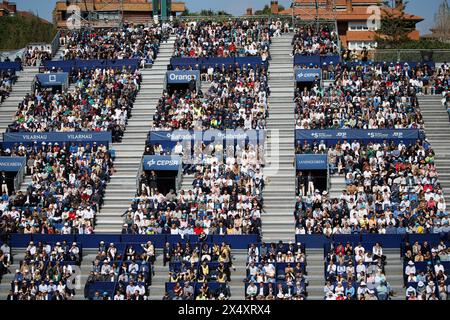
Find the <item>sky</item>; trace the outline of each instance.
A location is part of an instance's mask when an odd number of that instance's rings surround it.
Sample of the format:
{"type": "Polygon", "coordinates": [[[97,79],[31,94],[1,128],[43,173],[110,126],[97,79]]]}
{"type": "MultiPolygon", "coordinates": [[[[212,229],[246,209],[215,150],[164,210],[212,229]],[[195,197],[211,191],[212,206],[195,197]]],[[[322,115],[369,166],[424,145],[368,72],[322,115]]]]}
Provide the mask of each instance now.
{"type": "MultiPolygon", "coordinates": [[[[247,8],[251,7],[255,10],[262,8],[265,4],[269,4],[271,0],[187,0],[183,0],[191,11],[198,11],[202,9],[224,10],[234,15],[239,15],[244,14],[247,8]]],[[[407,12],[417,15],[422,16],[425,20],[417,25],[421,34],[429,33],[429,28],[433,26],[434,22],[434,15],[438,7],[442,0],[410,0],[407,7],[407,12]]],[[[10,0],[18,5],[18,10],[25,11],[31,11],[50,21],[52,20],[52,11],[56,0],[10,0]]],[[[292,0],[279,0],[279,4],[283,4],[287,8],[292,0]]]]}

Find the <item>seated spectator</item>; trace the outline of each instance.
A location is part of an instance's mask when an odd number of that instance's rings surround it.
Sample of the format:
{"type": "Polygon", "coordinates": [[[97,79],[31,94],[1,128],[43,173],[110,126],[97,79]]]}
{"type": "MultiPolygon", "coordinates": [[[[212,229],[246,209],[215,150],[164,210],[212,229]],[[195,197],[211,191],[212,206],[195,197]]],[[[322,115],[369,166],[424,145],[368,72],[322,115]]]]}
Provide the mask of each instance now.
{"type": "Polygon", "coordinates": [[[64,47],[64,60],[81,59],[85,60],[98,59],[114,60],[117,59],[132,59],[134,58],[141,59],[141,68],[147,63],[154,61],[159,50],[160,41],[167,38],[167,31],[164,31],[160,25],[153,24],[147,27],[126,23],[119,29],[104,29],[93,32],[87,31],[66,31],[61,34],[60,42],[64,47]]]}
{"type": "Polygon", "coordinates": [[[292,41],[293,49],[293,55],[299,54],[300,55],[327,55],[338,54],[339,47],[338,40],[338,35],[336,31],[332,30],[326,25],[321,25],[319,30],[314,30],[315,26],[302,26],[295,30],[295,34],[292,41]]]}
{"type": "Polygon", "coordinates": [[[176,39],[174,57],[218,57],[259,56],[268,56],[269,46],[273,35],[278,36],[282,31],[281,21],[269,24],[269,22],[264,20],[237,20],[213,21],[193,21],[181,22],[175,29],[176,39]]]}

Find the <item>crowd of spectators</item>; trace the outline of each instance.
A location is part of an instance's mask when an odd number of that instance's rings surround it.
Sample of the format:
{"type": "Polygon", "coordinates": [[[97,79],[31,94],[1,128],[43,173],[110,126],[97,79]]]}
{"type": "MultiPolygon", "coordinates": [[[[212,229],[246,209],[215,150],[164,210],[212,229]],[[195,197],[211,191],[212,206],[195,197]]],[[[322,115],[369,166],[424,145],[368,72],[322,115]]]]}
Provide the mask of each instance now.
{"type": "Polygon", "coordinates": [[[86,60],[97,59],[106,59],[110,60],[121,59],[140,59],[142,68],[147,63],[151,63],[156,57],[159,50],[160,41],[166,41],[172,28],[166,24],[162,25],[156,24],[147,26],[125,23],[122,28],[106,29],[91,31],[66,31],[61,33],[60,44],[64,47],[64,51],[63,55],[65,60],[80,59],[86,60]]]}
{"type": "Polygon", "coordinates": [[[187,242],[184,244],[178,243],[174,244],[166,243],[163,250],[163,261],[164,265],[169,264],[169,278],[166,284],[166,292],[163,298],[165,300],[228,300],[231,296],[229,284],[231,280],[231,270],[233,267],[233,259],[231,247],[223,242],[219,245],[218,243],[211,244],[203,242],[192,244],[187,242]]]}
{"type": "Polygon", "coordinates": [[[286,26],[279,20],[275,21],[261,20],[230,20],[220,21],[192,21],[182,22],[174,29],[176,36],[174,57],[228,57],[251,56],[261,56],[264,61],[268,59],[270,55],[269,50],[272,36],[281,36],[282,32],[286,31],[286,26]]]}
{"type": "Polygon", "coordinates": [[[403,65],[391,63],[362,65],[358,64],[351,65],[345,64],[334,65],[330,64],[322,67],[324,79],[331,79],[335,82],[326,88],[321,88],[319,81],[315,82],[311,90],[295,89],[296,129],[423,129],[423,121],[417,99],[417,95],[433,93],[440,91],[440,85],[435,82],[438,77],[432,68],[419,64],[413,69],[407,64],[403,65]]]}
{"type": "Polygon", "coordinates": [[[450,274],[450,252],[448,244],[442,240],[437,244],[432,245],[426,241],[420,244],[417,240],[413,243],[405,242],[402,247],[404,266],[404,278],[406,290],[406,300],[447,300],[450,287],[450,279],[447,278],[450,274]]]}
{"type": "Polygon", "coordinates": [[[302,26],[296,29],[294,37],[292,41],[293,51],[293,55],[334,55],[339,54],[339,37],[336,31],[332,30],[329,25],[320,25],[320,27],[312,26],[302,26]]]}
{"type": "Polygon", "coordinates": [[[92,269],[85,286],[85,297],[94,300],[148,300],[149,292],[149,288],[154,271],[153,267],[156,260],[156,253],[154,244],[150,241],[144,244],[139,244],[117,245],[113,243],[107,244],[103,241],[101,241],[98,248],[98,252],[92,264],[92,269]],[[107,292],[102,292],[102,284],[109,283],[115,284],[114,289],[109,296],[107,292]],[[89,292],[92,285],[97,289],[91,297],[89,292]]]}
{"type": "Polygon", "coordinates": [[[32,240],[27,247],[23,260],[21,260],[19,269],[15,270],[14,280],[11,283],[11,289],[8,296],[8,300],[72,300],[75,294],[75,268],[80,265],[82,256],[80,247],[76,242],[68,243],[65,241],[52,244],[44,242],[34,243],[32,240]]]}
{"type": "Polygon", "coordinates": [[[159,101],[154,117],[154,127],[161,130],[186,129],[216,129],[220,130],[231,129],[264,129],[266,125],[266,118],[268,114],[268,100],[270,92],[266,67],[262,66],[245,66],[239,67],[222,68],[216,67],[211,75],[211,84],[207,92],[186,90],[186,92],[178,91],[171,93],[165,91],[159,101]]]}
{"type": "Polygon", "coordinates": [[[251,244],[248,249],[247,272],[245,295],[247,300],[305,300],[307,296],[306,289],[308,282],[306,274],[306,257],[304,244],[298,243],[284,243],[281,241],[278,243],[273,243],[267,244],[263,242],[260,244],[251,244]]]}
{"type": "Polygon", "coordinates": [[[140,87],[142,77],[139,71],[123,70],[117,70],[112,69],[97,69],[75,72],[71,77],[75,83],[75,89],[54,93],[43,88],[38,88],[35,92],[28,94],[20,104],[15,116],[15,122],[8,127],[11,132],[52,132],[87,131],[111,131],[115,142],[119,142],[122,136],[135,99],[140,87]]]}
{"type": "Polygon", "coordinates": [[[30,67],[39,66],[42,61],[51,59],[52,53],[51,49],[47,46],[35,47],[37,46],[31,46],[26,49],[26,50],[23,57],[23,65],[26,66],[30,67]]]}
{"type": "Polygon", "coordinates": [[[15,145],[12,149],[2,149],[2,154],[9,156],[27,156],[26,171],[31,178],[26,191],[14,191],[11,196],[3,192],[0,211],[1,215],[0,231],[8,233],[22,233],[26,234],[37,233],[52,234],[56,233],[67,234],[93,234],[96,213],[100,208],[105,187],[113,170],[113,163],[107,147],[102,144],[93,143],[81,144],[69,143],[60,145],[56,142],[41,142],[26,146],[22,144],[15,145]]]}
{"type": "Polygon", "coordinates": [[[321,192],[310,191],[308,177],[298,174],[299,195],[295,210],[297,234],[323,233],[328,236],[332,234],[348,234],[358,232],[390,234],[395,233],[446,233],[450,231],[448,212],[434,162],[434,153],[427,140],[419,140],[414,144],[405,145],[401,140],[398,144],[391,142],[373,142],[363,145],[356,141],[344,141],[326,149],[323,142],[310,145],[306,142],[297,146],[297,151],[303,153],[328,153],[331,174],[343,174],[347,186],[338,197],[330,197],[326,191],[321,192]]]}
{"type": "Polygon", "coordinates": [[[17,79],[17,77],[13,71],[9,70],[0,70],[0,105],[8,98],[12,88],[17,79]]]}
{"type": "Polygon", "coordinates": [[[390,285],[386,278],[384,267],[386,263],[386,258],[383,254],[383,249],[381,245],[377,243],[371,247],[371,245],[359,243],[356,247],[349,242],[344,245],[343,243],[333,243],[326,253],[325,264],[325,275],[326,283],[324,287],[324,300],[388,300],[392,292],[390,285]]]}
{"type": "MultiPolygon", "coordinates": [[[[247,146],[230,154],[221,159],[215,155],[214,150],[205,155],[206,147],[202,150],[203,157],[201,161],[189,166],[193,173],[194,179],[190,188],[186,190],[179,190],[176,194],[173,190],[165,195],[158,191],[157,177],[155,172],[143,172],[140,178],[138,194],[125,216],[124,233],[145,234],[197,234],[235,235],[246,234],[260,234],[261,222],[261,212],[263,203],[262,192],[264,185],[264,178],[258,155],[257,149],[252,145],[247,146]]],[[[170,154],[183,154],[183,147],[178,143],[170,154]]],[[[146,153],[155,154],[155,147],[146,147],[146,153]]]]}

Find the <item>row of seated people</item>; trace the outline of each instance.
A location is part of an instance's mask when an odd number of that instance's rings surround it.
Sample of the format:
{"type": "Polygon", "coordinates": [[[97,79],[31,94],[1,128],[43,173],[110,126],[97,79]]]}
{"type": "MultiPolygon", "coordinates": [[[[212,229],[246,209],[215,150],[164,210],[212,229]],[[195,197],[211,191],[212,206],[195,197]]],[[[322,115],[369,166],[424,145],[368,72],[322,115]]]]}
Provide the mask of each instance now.
{"type": "Polygon", "coordinates": [[[166,40],[171,29],[167,24],[153,24],[147,27],[130,23],[125,23],[121,28],[105,29],[100,29],[93,31],[82,31],[78,30],[72,31],[65,31],[61,33],[60,42],[64,50],[63,55],[65,60],[81,59],[85,60],[98,59],[105,59],[109,60],[122,59],[141,59],[141,67],[144,67],[146,63],[152,63],[155,59],[159,50],[160,42],[166,40]]]}
{"type": "Polygon", "coordinates": [[[193,58],[204,57],[227,57],[250,56],[263,56],[265,61],[269,56],[269,48],[272,36],[280,36],[282,32],[286,30],[280,20],[275,21],[263,20],[239,20],[234,20],[217,21],[207,20],[182,22],[174,28],[176,35],[174,57],[189,57],[193,58]]]}
{"type": "MultiPolygon", "coordinates": [[[[191,167],[194,177],[192,184],[187,190],[171,191],[165,195],[158,191],[158,179],[155,172],[145,172],[140,176],[138,194],[129,209],[125,214],[125,222],[123,228],[123,233],[145,234],[165,233],[176,234],[207,234],[225,235],[260,234],[261,222],[261,212],[263,203],[262,192],[264,185],[264,176],[256,148],[250,144],[228,157],[217,157],[214,150],[207,156],[203,155],[203,160],[191,167]]],[[[178,143],[171,154],[182,154],[182,146],[178,143]]],[[[146,148],[146,152],[152,153],[151,148],[146,148]]]]}
{"type": "Polygon", "coordinates": [[[98,248],[98,252],[92,264],[92,269],[85,285],[84,292],[85,297],[92,300],[98,300],[99,297],[103,297],[102,293],[106,291],[110,299],[114,294],[114,300],[147,300],[149,295],[149,289],[154,271],[154,264],[156,260],[156,253],[154,244],[150,241],[144,244],[117,244],[111,243],[108,245],[101,241],[98,248]]]}
{"type": "Polygon", "coordinates": [[[342,243],[333,243],[325,250],[325,277],[326,283],[324,287],[324,300],[388,300],[393,292],[388,281],[387,281],[384,267],[386,263],[386,257],[383,253],[383,247],[378,243],[373,244],[363,243],[359,243],[356,247],[348,241],[345,245],[342,243]]]}
{"type": "Polygon", "coordinates": [[[50,47],[48,46],[31,46],[26,48],[26,50],[23,57],[23,62],[21,63],[25,66],[33,67],[35,66],[39,66],[42,61],[46,60],[50,60],[52,56],[52,52],[50,47]]]}
{"type": "Polygon", "coordinates": [[[414,69],[408,66],[396,65],[379,64],[351,69],[341,66],[333,84],[325,88],[320,88],[320,79],[316,79],[312,89],[296,89],[295,96],[296,129],[418,129],[423,128],[423,120],[418,103],[417,95],[422,95],[424,91],[431,92],[431,86],[429,80],[434,71],[426,65],[417,65],[414,69]]]}
{"type": "Polygon", "coordinates": [[[229,284],[226,282],[209,282],[198,280],[192,283],[188,281],[184,281],[173,283],[166,283],[166,292],[162,299],[167,300],[229,300],[231,296],[231,290],[229,284]]]}
{"type": "Polygon", "coordinates": [[[300,153],[327,153],[332,173],[343,174],[346,186],[341,195],[330,197],[327,192],[315,192],[314,179],[299,173],[297,177],[299,193],[295,211],[296,221],[296,233],[301,234],[322,233],[328,236],[332,234],[362,232],[387,234],[398,233],[445,233],[449,231],[449,220],[444,197],[438,178],[434,161],[435,154],[426,140],[419,140],[414,144],[405,145],[401,140],[398,144],[391,142],[373,142],[363,145],[358,141],[344,141],[326,149],[324,144],[311,146],[306,143],[299,147],[300,153]]]}
{"type": "Polygon", "coordinates": [[[0,70],[0,104],[2,104],[9,96],[13,86],[17,80],[17,77],[14,71],[10,70],[0,70]]]}
{"type": "Polygon", "coordinates": [[[218,299],[222,300],[229,299],[231,295],[229,284],[231,280],[231,269],[236,270],[233,266],[233,257],[231,247],[227,244],[223,242],[221,244],[215,243],[211,244],[202,242],[196,243],[191,243],[188,241],[184,243],[165,244],[163,251],[163,263],[169,265],[169,278],[166,284],[166,292],[163,298],[165,300],[207,300],[218,299]]]}
{"type": "Polygon", "coordinates": [[[142,77],[138,70],[133,71],[125,69],[121,70],[109,69],[78,70],[71,78],[75,80],[75,89],[54,93],[43,88],[35,90],[32,94],[28,94],[20,104],[15,116],[15,122],[8,127],[10,132],[48,132],[95,131],[111,131],[114,143],[120,141],[133,106],[134,101],[139,90],[142,77]]]}
{"type": "Polygon", "coordinates": [[[302,26],[296,29],[292,42],[293,49],[292,54],[295,55],[334,55],[339,53],[339,37],[336,31],[327,25],[321,25],[317,28],[316,26],[302,26]]]}
{"type": "Polygon", "coordinates": [[[404,275],[404,282],[406,289],[406,300],[447,300],[450,287],[450,279],[448,278],[450,274],[450,257],[449,242],[441,241],[437,244],[431,244],[425,240],[422,244],[416,241],[414,243],[404,242],[401,247],[403,255],[404,275]]]}
{"type": "Polygon", "coordinates": [[[14,191],[11,196],[4,196],[1,209],[1,231],[28,234],[34,233],[91,234],[95,223],[95,216],[102,204],[102,199],[106,185],[113,171],[112,159],[107,147],[102,144],[86,144],[64,143],[60,146],[57,142],[53,144],[42,142],[41,146],[36,143],[26,146],[22,144],[15,145],[10,151],[7,147],[4,151],[12,156],[27,156],[26,174],[32,176],[25,192],[19,191],[14,191]]]}
{"type": "Polygon", "coordinates": [[[221,130],[230,129],[264,129],[266,125],[266,119],[268,115],[268,98],[270,94],[266,67],[262,66],[245,66],[240,67],[216,68],[212,76],[212,81],[207,92],[195,91],[175,91],[171,94],[165,90],[157,105],[157,112],[153,115],[154,127],[159,130],[189,129],[217,129],[221,130]]]}
{"type": "Polygon", "coordinates": [[[263,242],[259,244],[251,244],[248,249],[247,268],[247,272],[245,290],[246,299],[251,300],[304,300],[307,296],[306,289],[308,282],[306,271],[306,263],[305,246],[301,243],[285,243],[281,242],[267,244],[263,242]]]}
{"type": "Polygon", "coordinates": [[[82,253],[80,245],[75,242],[70,244],[66,241],[53,243],[41,242],[35,243],[32,240],[26,248],[24,256],[19,264],[19,269],[15,270],[14,280],[11,283],[11,289],[8,296],[8,300],[65,300],[72,299],[75,294],[75,279],[74,274],[81,263],[82,259],[82,253]]]}
{"type": "Polygon", "coordinates": [[[449,66],[446,62],[440,66],[432,67],[426,64],[417,63],[414,67],[407,62],[402,63],[398,62],[388,62],[346,63],[340,63],[336,64],[332,62],[327,63],[325,61],[322,66],[310,64],[311,65],[300,65],[301,68],[321,68],[322,72],[322,79],[327,80],[338,81],[342,79],[359,79],[370,80],[374,75],[391,81],[392,75],[399,76],[405,76],[408,80],[411,86],[413,86],[417,94],[441,94],[448,88],[449,80],[449,66]]]}

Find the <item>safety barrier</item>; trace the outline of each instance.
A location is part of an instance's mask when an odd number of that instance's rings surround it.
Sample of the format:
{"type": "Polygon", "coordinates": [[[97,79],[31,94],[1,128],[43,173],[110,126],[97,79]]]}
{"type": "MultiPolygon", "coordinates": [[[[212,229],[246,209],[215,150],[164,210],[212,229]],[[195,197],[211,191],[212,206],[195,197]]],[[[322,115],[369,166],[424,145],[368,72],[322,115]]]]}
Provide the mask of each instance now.
{"type": "MultiPolygon", "coordinates": [[[[179,242],[184,243],[188,241],[192,243],[200,242],[197,235],[187,235],[183,238],[179,235],[155,234],[157,235],[132,235],[110,234],[70,235],[48,234],[10,234],[10,247],[27,247],[30,241],[39,242],[39,241],[54,242],[58,242],[67,241],[68,243],[75,242],[79,243],[84,248],[97,248],[101,240],[107,243],[123,244],[134,243],[145,243],[150,240],[157,248],[162,248],[166,242],[173,243],[179,242]]],[[[225,242],[235,249],[246,249],[250,243],[254,243],[258,241],[257,235],[227,235],[223,236],[217,235],[210,235],[202,242],[211,243],[218,243],[225,242]]]]}

